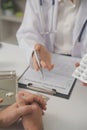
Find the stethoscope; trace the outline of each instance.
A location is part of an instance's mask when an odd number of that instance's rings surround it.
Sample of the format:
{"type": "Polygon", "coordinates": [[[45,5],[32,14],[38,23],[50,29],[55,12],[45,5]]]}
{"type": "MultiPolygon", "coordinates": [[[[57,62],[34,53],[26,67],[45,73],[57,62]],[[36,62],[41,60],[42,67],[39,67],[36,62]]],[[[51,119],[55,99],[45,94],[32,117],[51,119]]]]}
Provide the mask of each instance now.
{"type": "MultiPolygon", "coordinates": [[[[52,8],[53,6],[52,11],[51,24],[51,26],[50,31],[46,31],[44,30],[45,28],[45,24],[43,12],[44,0],[39,0],[39,2],[41,10],[41,17],[42,29],[44,29],[39,33],[42,35],[47,35],[57,33],[57,30],[53,30],[52,26],[53,28],[53,16],[55,3],[55,0],[51,0],[52,8]]],[[[78,42],[81,42],[82,36],[86,27],[87,23],[87,20],[86,20],[82,28],[78,38],[78,42]]]]}
{"type": "Polygon", "coordinates": [[[53,34],[57,32],[56,30],[53,30],[53,16],[54,12],[55,0],[50,0],[52,5],[52,12],[51,23],[50,30],[48,31],[45,30],[45,21],[43,12],[44,0],[39,0],[40,7],[41,19],[40,18],[41,22],[42,25],[41,26],[42,28],[42,32],[41,30],[40,34],[46,36],[44,35],[53,34]]]}
{"type": "Polygon", "coordinates": [[[78,42],[81,42],[82,36],[86,27],[87,23],[87,20],[86,20],[82,28],[78,38],[78,42]]]}
{"type": "MultiPolygon", "coordinates": [[[[44,0],[40,0],[40,6],[44,6],[43,5],[44,0]]],[[[52,0],[52,5],[55,5],[55,0],[52,0]]]]}

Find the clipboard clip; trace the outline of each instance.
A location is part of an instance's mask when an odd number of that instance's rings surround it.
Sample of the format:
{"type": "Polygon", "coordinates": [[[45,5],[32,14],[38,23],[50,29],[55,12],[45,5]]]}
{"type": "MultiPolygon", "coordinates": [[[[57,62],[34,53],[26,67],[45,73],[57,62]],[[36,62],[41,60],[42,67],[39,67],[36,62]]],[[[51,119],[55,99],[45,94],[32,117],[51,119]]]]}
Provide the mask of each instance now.
{"type": "Polygon", "coordinates": [[[51,89],[44,87],[40,87],[32,83],[28,83],[27,88],[31,90],[43,93],[51,95],[55,95],[56,93],[56,89],[51,89]]]}

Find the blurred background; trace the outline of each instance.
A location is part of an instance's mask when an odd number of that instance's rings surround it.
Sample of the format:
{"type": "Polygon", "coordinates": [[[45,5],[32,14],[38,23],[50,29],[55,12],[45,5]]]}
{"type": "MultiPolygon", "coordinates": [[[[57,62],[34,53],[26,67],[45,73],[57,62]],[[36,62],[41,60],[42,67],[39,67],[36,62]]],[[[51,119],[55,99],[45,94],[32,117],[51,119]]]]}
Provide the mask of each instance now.
{"type": "Polygon", "coordinates": [[[17,44],[16,35],[16,33],[22,21],[25,7],[25,4],[26,0],[0,0],[0,42],[4,42],[13,44],[17,44]]]}

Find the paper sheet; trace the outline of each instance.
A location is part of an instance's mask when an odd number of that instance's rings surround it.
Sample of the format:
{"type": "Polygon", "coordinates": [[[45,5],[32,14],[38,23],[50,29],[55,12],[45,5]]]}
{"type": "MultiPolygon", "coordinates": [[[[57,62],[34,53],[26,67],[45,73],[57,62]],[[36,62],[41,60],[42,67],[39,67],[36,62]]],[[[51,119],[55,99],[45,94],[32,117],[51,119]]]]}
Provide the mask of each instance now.
{"type": "Polygon", "coordinates": [[[75,68],[75,63],[80,61],[80,59],[68,56],[60,55],[56,54],[52,54],[52,63],[54,63],[55,64],[54,69],[50,71],[43,69],[43,71],[45,78],[43,79],[41,75],[40,71],[37,72],[33,69],[31,67],[27,70],[19,81],[21,83],[27,84],[30,83],[34,83],[36,86],[49,88],[52,89],[56,89],[56,91],[60,93],[65,94],[67,95],[69,92],[75,80],[72,76],[72,74],[75,68]]]}

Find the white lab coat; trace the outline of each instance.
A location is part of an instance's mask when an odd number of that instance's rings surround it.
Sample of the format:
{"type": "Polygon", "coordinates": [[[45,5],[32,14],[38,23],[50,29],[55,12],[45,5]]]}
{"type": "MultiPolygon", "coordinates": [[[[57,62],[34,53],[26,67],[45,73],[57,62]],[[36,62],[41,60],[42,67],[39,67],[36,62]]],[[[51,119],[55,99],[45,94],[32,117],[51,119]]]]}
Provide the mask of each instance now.
{"type": "MultiPolygon", "coordinates": [[[[17,33],[17,38],[19,45],[24,51],[25,54],[28,61],[28,63],[31,57],[32,52],[36,43],[40,43],[44,45],[48,48],[49,51],[54,52],[55,34],[56,33],[49,35],[45,36],[45,38],[39,33],[43,31],[43,26],[42,28],[41,23],[42,25],[40,18],[41,20],[41,12],[40,7],[39,0],[27,0],[25,9],[25,13],[24,16],[23,21],[17,33]]],[[[72,44],[73,42],[72,49],[72,56],[81,57],[87,52],[87,26],[86,26],[82,35],[81,41],[79,42],[78,43],[78,38],[82,29],[82,28],[84,24],[87,19],[87,0],[81,0],[81,2],[78,13],[77,14],[75,25],[73,33],[73,39],[72,44]]],[[[46,20],[45,28],[44,29],[46,29],[46,31],[49,31],[51,26],[51,22],[53,7],[50,3],[51,1],[52,0],[47,0],[47,5],[48,6],[44,7],[44,11],[46,12],[44,16],[46,20]],[[49,3],[50,5],[50,7],[48,9],[49,3]]],[[[58,0],[55,0],[54,12],[53,17],[53,30],[55,30],[57,25],[57,21],[58,15],[57,16],[58,10],[58,0]]]]}

